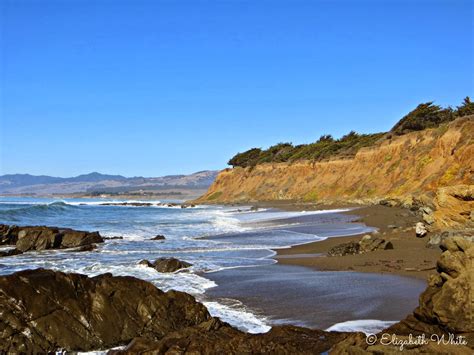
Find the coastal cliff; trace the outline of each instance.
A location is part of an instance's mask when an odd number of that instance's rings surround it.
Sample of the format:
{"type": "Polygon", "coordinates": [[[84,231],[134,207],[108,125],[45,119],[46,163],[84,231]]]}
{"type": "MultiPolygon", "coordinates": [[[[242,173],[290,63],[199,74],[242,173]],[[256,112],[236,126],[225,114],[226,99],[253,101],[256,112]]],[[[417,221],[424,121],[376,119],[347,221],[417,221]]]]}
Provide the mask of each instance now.
{"type": "MultiPolygon", "coordinates": [[[[198,203],[240,203],[283,200],[317,203],[352,202],[365,203],[385,199],[394,199],[411,205],[417,199],[432,206],[435,211],[440,209],[456,210],[455,223],[465,224],[470,218],[469,212],[473,200],[474,144],[474,115],[460,118],[450,123],[431,129],[400,135],[388,135],[373,146],[361,149],[351,158],[345,159],[337,158],[324,161],[301,161],[290,163],[273,163],[261,164],[251,167],[238,167],[221,171],[205,195],[197,199],[198,203]]],[[[443,224],[442,217],[438,223],[443,224]]]]}

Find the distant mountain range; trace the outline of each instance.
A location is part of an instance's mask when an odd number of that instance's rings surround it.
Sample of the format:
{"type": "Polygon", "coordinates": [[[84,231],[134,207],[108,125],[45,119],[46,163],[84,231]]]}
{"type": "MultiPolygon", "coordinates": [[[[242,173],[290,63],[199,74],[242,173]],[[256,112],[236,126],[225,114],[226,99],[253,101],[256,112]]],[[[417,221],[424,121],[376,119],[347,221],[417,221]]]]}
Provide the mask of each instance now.
{"type": "Polygon", "coordinates": [[[38,176],[27,174],[10,174],[0,176],[0,194],[9,195],[44,195],[67,194],[85,194],[89,195],[112,194],[159,194],[164,191],[176,190],[175,192],[183,190],[202,190],[207,189],[214,180],[217,175],[218,171],[202,171],[187,175],[171,175],[160,177],[153,177],[149,178],[141,177],[132,177],[128,178],[120,175],[110,175],[94,172],[73,177],[67,178],[55,177],[42,175],[38,176]]]}

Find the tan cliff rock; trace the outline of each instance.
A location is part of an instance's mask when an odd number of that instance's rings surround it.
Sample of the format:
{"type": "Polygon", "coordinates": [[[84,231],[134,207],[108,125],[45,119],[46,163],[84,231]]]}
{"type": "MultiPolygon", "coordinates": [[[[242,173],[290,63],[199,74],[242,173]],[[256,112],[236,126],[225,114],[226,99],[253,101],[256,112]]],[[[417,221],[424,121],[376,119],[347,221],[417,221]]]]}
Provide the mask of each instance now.
{"type": "Polygon", "coordinates": [[[310,202],[373,202],[382,199],[395,199],[401,201],[408,201],[408,205],[415,199],[432,204],[435,211],[433,216],[439,220],[439,227],[455,224],[464,224],[472,220],[470,213],[473,204],[474,166],[474,116],[467,116],[440,127],[388,138],[372,147],[362,149],[352,158],[315,162],[305,161],[290,163],[261,164],[251,168],[224,169],[218,176],[205,195],[199,198],[196,203],[227,203],[284,200],[310,202]],[[443,217],[450,210],[447,220],[443,222],[443,217]]]}

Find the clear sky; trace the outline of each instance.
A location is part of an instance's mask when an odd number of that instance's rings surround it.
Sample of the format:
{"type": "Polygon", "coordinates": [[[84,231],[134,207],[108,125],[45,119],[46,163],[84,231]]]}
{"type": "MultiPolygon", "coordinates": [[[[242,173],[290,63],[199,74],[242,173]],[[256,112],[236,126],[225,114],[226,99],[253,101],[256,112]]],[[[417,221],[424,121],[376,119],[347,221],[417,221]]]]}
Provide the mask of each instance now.
{"type": "Polygon", "coordinates": [[[447,0],[366,1],[268,0],[230,1],[50,0],[1,0],[0,173],[25,173],[70,176],[93,171],[131,176],[153,176],[224,168],[229,158],[238,152],[254,147],[266,147],[279,142],[308,143],[327,133],[338,137],[352,129],[363,133],[387,130],[402,116],[421,102],[433,100],[442,105],[458,105],[465,95],[473,96],[473,1],[447,0]]]}

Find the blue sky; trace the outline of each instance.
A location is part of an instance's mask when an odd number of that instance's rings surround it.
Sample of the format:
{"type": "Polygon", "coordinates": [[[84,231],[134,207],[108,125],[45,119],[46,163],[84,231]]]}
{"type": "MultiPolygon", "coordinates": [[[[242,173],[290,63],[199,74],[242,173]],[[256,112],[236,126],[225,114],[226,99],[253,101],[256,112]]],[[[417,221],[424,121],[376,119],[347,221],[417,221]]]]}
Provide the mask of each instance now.
{"type": "Polygon", "coordinates": [[[265,147],[283,141],[307,144],[326,132],[337,137],[353,129],[359,132],[387,131],[401,117],[420,102],[433,100],[442,105],[458,105],[465,95],[474,96],[473,77],[473,1],[300,1],[296,0],[202,1],[45,0],[39,1],[1,0],[0,173],[25,173],[70,176],[93,171],[131,176],[153,176],[224,168],[229,158],[238,152],[254,147],[265,147]]]}

